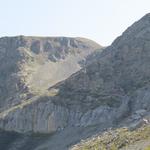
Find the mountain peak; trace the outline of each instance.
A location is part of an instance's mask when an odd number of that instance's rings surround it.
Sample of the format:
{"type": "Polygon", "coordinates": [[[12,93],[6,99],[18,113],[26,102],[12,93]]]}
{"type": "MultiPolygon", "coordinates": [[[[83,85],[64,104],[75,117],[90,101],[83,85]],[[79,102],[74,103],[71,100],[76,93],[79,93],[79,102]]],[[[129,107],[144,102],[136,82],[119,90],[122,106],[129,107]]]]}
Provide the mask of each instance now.
{"type": "Polygon", "coordinates": [[[119,48],[120,46],[127,45],[134,45],[134,44],[138,45],[142,45],[142,43],[146,42],[144,41],[149,41],[150,37],[150,13],[148,14],[147,14],[139,20],[137,21],[125,30],[122,35],[117,38],[112,44],[112,46],[115,46],[115,48],[119,48]]]}

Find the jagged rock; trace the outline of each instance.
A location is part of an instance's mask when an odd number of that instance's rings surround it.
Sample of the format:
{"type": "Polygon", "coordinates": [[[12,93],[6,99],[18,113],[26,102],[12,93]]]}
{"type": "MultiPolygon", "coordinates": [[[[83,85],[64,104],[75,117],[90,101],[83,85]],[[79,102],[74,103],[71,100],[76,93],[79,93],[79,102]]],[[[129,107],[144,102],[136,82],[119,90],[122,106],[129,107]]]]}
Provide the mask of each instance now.
{"type": "Polygon", "coordinates": [[[142,109],[138,110],[135,112],[137,115],[144,116],[145,115],[147,111],[145,109],[142,109]]]}

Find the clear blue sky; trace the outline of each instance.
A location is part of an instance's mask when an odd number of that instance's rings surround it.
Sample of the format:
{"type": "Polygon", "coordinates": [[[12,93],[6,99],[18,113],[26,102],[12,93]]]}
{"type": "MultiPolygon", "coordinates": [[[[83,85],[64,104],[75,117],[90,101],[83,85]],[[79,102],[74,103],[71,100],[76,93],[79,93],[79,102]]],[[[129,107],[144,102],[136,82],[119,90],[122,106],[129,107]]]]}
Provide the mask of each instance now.
{"type": "Polygon", "coordinates": [[[0,0],[0,36],[30,35],[39,36],[61,36],[86,37],[94,40],[98,42],[102,45],[108,45],[130,25],[137,20],[150,11],[150,0],[0,0]]]}

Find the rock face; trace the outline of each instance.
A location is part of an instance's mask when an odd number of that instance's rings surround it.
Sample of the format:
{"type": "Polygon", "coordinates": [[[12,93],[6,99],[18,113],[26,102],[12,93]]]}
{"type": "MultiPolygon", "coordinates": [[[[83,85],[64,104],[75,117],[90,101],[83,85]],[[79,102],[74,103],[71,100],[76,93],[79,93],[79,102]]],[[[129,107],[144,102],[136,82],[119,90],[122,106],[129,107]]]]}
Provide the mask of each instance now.
{"type": "MultiPolygon", "coordinates": [[[[23,77],[24,84],[17,84],[15,90],[19,90],[20,94],[25,93],[20,90],[28,91],[28,99],[16,104],[15,105],[3,110],[0,114],[0,128],[9,131],[43,133],[50,133],[70,127],[78,127],[99,126],[101,129],[118,125],[120,121],[129,116],[141,111],[148,112],[150,111],[150,75],[150,14],[148,14],[130,27],[108,47],[104,49],[102,53],[97,53],[91,54],[90,50],[98,47],[96,46],[84,46],[83,39],[76,39],[56,38],[55,42],[51,39],[36,40],[32,38],[27,42],[28,44],[29,49],[21,45],[26,43],[26,42],[20,42],[21,44],[17,50],[22,53],[16,53],[17,61],[12,62],[19,65],[14,69],[20,73],[17,76],[23,77]],[[54,68],[48,71],[48,66],[54,68]],[[19,69],[22,68],[27,71],[23,72],[19,69]],[[68,49],[63,49],[64,45],[68,49]],[[87,57],[88,53],[92,55],[87,57]],[[69,69],[69,73],[65,71],[69,69]],[[55,46],[55,51],[52,50],[55,46]],[[22,57],[27,58],[22,60],[22,57]]],[[[15,79],[11,78],[8,72],[9,78],[5,79],[4,81],[10,81],[17,83],[15,79]]],[[[3,67],[1,68],[6,70],[10,67],[9,64],[7,68],[3,67]]],[[[8,99],[7,102],[13,101],[14,100],[8,99]]],[[[15,86],[13,82],[10,87],[15,86]]],[[[0,76],[6,78],[6,75],[0,76]]]]}

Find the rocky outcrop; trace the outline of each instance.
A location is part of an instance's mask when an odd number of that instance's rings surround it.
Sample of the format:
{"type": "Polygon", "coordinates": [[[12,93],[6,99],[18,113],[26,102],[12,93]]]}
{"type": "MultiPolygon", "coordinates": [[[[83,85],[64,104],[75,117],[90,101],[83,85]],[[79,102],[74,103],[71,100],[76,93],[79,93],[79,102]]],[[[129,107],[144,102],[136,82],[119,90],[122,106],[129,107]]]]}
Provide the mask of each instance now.
{"type": "Polygon", "coordinates": [[[112,125],[114,120],[121,117],[128,109],[126,104],[122,104],[119,109],[117,108],[113,108],[106,106],[101,106],[97,107],[94,109],[90,109],[84,112],[81,111],[79,107],[72,109],[69,108],[64,106],[54,104],[51,99],[47,97],[39,98],[35,97],[37,98],[32,99],[30,103],[20,104],[13,107],[5,111],[0,114],[0,128],[9,131],[24,132],[45,133],[49,133],[54,132],[58,130],[61,130],[67,127],[86,127],[88,126],[100,124],[101,127],[106,127],[106,122],[108,127],[112,125]]]}

